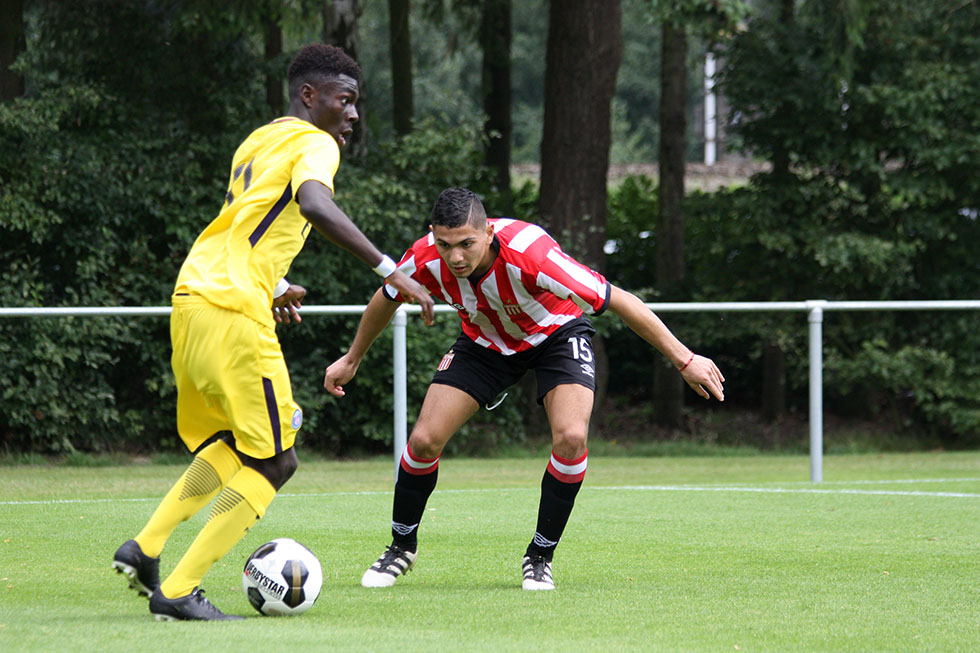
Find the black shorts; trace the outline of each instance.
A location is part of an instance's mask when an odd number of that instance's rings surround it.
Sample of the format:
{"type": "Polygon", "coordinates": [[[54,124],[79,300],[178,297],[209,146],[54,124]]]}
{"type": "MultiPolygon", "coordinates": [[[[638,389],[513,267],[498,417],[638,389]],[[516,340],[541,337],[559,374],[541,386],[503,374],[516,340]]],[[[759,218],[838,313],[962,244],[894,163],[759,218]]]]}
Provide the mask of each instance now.
{"type": "Polygon", "coordinates": [[[588,318],[580,317],[564,325],[533,349],[507,356],[476,344],[462,333],[441,361],[431,382],[455,387],[470,395],[481,405],[490,403],[499,393],[518,382],[529,369],[535,370],[537,385],[538,403],[542,404],[544,395],[557,385],[575,383],[595,391],[595,363],[590,337],[596,333],[588,318]]]}

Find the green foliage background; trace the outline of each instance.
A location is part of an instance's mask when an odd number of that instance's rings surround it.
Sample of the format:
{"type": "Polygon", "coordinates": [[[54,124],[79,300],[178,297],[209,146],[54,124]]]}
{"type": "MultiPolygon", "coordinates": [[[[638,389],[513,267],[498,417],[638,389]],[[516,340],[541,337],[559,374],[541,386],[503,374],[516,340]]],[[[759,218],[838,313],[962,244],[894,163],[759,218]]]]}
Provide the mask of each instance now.
{"type": "MultiPolygon", "coordinates": [[[[970,299],[980,297],[978,198],[980,194],[980,105],[973,81],[980,72],[980,6],[976,3],[891,0],[858,4],[844,29],[820,2],[802,3],[793,24],[778,24],[762,14],[727,46],[722,88],[735,109],[734,131],[745,148],[767,156],[785,150],[791,162],[789,173],[765,175],[731,198],[740,207],[727,226],[746,220],[746,228],[728,235],[747,246],[728,249],[726,277],[718,278],[719,288],[734,278],[770,283],[769,293],[757,288],[756,296],[771,299],[970,299]]],[[[869,415],[901,426],[921,428],[942,446],[980,443],[980,335],[976,313],[837,314],[829,320],[825,381],[831,409],[843,414],[869,415]]],[[[691,224],[710,225],[712,219],[706,215],[691,224]]],[[[708,267],[694,277],[707,280],[708,267]]]]}
{"type": "MultiPolygon", "coordinates": [[[[156,12],[153,4],[107,2],[39,5],[30,27],[34,40],[20,66],[35,84],[29,97],[0,106],[0,217],[5,241],[0,261],[4,274],[0,303],[5,306],[67,306],[166,305],[185,252],[221,203],[231,153],[252,128],[268,120],[258,71],[263,67],[259,46],[241,34],[243,16],[191,4],[184,12],[156,12]]],[[[0,353],[6,364],[0,379],[2,447],[8,451],[149,450],[181,446],[173,428],[174,389],[169,364],[169,326],[164,318],[62,318],[0,321],[0,353]]],[[[337,200],[376,244],[396,257],[427,228],[427,211],[437,193],[450,184],[481,188],[481,129],[476,117],[449,126],[423,120],[415,133],[401,140],[380,143],[367,160],[344,162],[337,177],[337,200]]],[[[391,439],[390,332],[382,336],[351,387],[352,400],[337,402],[322,390],[323,367],[345,350],[357,324],[357,318],[313,317],[279,331],[298,401],[305,409],[304,445],[336,454],[380,447],[391,439]]],[[[308,304],[365,304],[379,284],[374,274],[343,251],[314,236],[294,264],[289,277],[309,289],[308,304]]],[[[409,329],[410,409],[420,403],[432,365],[457,335],[458,325],[446,317],[433,329],[409,329]]],[[[495,411],[490,420],[518,438],[523,434],[514,407],[495,411]]],[[[477,424],[457,438],[461,448],[477,424]]]]}
{"type": "MultiPolygon", "coordinates": [[[[662,297],[654,287],[656,184],[648,178],[630,178],[610,194],[608,277],[646,299],[709,301],[831,299],[959,299],[980,297],[980,204],[980,9],[976,3],[889,0],[862,5],[843,29],[814,2],[802,2],[793,24],[781,24],[765,12],[751,13],[744,27],[716,39],[725,66],[720,85],[732,108],[731,131],[742,151],[766,159],[787,151],[791,164],[787,174],[762,174],[741,188],[690,194],[685,205],[687,284],[678,297],[662,297]]],[[[272,118],[264,107],[263,62],[255,15],[199,4],[94,2],[32,3],[28,52],[18,64],[31,83],[27,97],[0,106],[0,271],[0,306],[165,305],[187,248],[221,203],[231,153],[252,128],[272,118]]],[[[167,320],[159,318],[46,318],[0,320],[0,447],[8,451],[59,452],[176,448],[167,320]]],[[[829,411],[913,433],[923,447],[980,445],[980,329],[974,312],[828,314],[825,329],[825,395],[829,411]]],[[[397,141],[378,123],[369,158],[344,162],[337,179],[337,201],[373,240],[394,256],[424,231],[431,201],[444,186],[463,184],[482,190],[480,118],[472,86],[475,60],[459,15],[430,13],[415,18],[445,29],[420,44],[419,129],[397,141]],[[455,62],[428,66],[455,43],[455,62]]],[[[313,316],[279,331],[299,402],[306,414],[302,446],[339,455],[385,449],[391,437],[390,332],[382,336],[342,402],[321,391],[323,367],[346,348],[358,317],[313,316]]],[[[669,315],[665,320],[689,345],[717,359],[729,380],[727,411],[758,409],[762,351],[773,344],[786,353],[789,410],[802,414],[806,404],[806,332],[800,315],[669,315]]],[[[645,156],[654,140],[657,44],[635,36],[657,31],[640,0],[624,1],[626,45],[614,118],[622,157],[645,156]],[[646,101],[652,110],[645,116],[635,110],[646,101]]],[[[364,304],[377,287],[375,275],[338,249],[313,236],[289,276],[309,289],[308,304],[364,304]]],[[[537,2],[515,7],[515,152],[520,159],[534,157],[536,83],[543,79],[543,40],[537,2]]],[[[631,403],[647,402],[656,355],[611,316],[595,320],[608,342],[611,368],[610,394],[631,403]]],[[[511,399],[491,413],[483,412],[452,443],[455,450],[475,452],[528,439],[520,402],[511,399]]],[[[409,328],[409,413],[419,405],[432,367],[459,330],[455,318],[443,315],[434,329],[409,328]]],[[[384,117],[383,48],[374,47],[363,56],[368,98],[384,117]]],[[[535,188],[517,188],[515,216],[534,219],[535,188]]],[[[365,28],[379,40],[385,26],[365,20],[365,28]]]]}

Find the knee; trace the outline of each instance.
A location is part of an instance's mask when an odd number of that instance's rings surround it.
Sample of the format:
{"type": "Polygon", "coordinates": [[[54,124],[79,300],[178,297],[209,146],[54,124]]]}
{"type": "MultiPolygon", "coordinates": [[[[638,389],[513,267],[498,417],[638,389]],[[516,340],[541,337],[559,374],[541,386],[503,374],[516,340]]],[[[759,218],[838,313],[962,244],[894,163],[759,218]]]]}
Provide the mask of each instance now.
{"type": "Polygon", "coordinates": [[[414,430],[409,439],[409,443],[413,456],[424,459],[434,459],[441,455],[443,444],[435,438],[423,431],[414,430]]]}
{"type": "Polygon", "coordinates": [[[273,459],[277,459],[276,464],[277,482],[273,483],[277,490],[283,486],[292,476],[298,467],[298,459],[295,452],[295,448],[291,448],[273,457],[273,459]]]}
{"type": "Polygon", "coordinates": [[[281,465],[282,472],[281,477],[282,479],[281,484],[285,484],[292,476],[298,468],[298,459],[295,452],[295,448],[291,448],[281,454],[283,458],[281,465]]]}
{"type": "Polygon", "coordinates": [[[291,477],[298,467],[298,460],[294,448],[291,448],[268,459],[250,459],[243,461],[245,465],[251,467],[260,473],[278,491],[291,477]]]}
{"type": "Polygon", "coordinates": [[[587,449],[587,431],[579,429],[566,429],[553,429],[553,450],[559,456],[569,459],[576,459],[585,453],[587,449]]]}

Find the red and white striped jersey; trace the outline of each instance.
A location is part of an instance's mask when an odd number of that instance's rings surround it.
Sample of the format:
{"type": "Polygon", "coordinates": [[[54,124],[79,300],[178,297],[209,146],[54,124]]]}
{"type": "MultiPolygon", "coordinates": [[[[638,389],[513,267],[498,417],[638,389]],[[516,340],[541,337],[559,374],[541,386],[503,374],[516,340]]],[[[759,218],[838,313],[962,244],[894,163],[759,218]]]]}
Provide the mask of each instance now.
{"type": "MultiPolygon", "coordinates": [[[[607,306],[612,289],[604,276],[565,254],[557,243],[540,226],[508,218],[488,219],[494,227],[494,239],[500,250],[491,268],[478,282],[455,277],[440,256],[432,233],[414,242],[399,263],[399,269],[427,288],[431,295],[455,307],[461,316],[463,332],[475,343],[506,355],[528,350],[540,344],[561,326],[585,313],[599,315],[607,306]]],[[[390,300],[404,300],[395,289],[386,284],[383,291],[390,300]]]]}

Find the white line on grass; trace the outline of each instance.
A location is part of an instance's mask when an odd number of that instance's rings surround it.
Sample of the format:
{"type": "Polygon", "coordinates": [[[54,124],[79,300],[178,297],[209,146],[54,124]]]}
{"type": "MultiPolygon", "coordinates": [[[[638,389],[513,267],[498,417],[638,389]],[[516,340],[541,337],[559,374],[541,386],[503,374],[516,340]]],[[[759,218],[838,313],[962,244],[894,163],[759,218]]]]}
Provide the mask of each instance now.
{"type": "Polygon", "coordinates": [[[613,486],[611,487],[593,487],[589,489],[596,490],[673,491],[710,492],[783,493],[850,495],[918,496],[933,497],[968,498],[980,498],[979,493],[906,491],[888,490],[828,489],[806,488],[767,488],[736,486],[714,486],[710,487],[698,486],[613,486]]]}
{"type": "MultiPolygon", "coordinates": [[[[878,490],[807,488],[759,487],[729,485],[721,486],[667,485],[632,485],[630,486],[585,486],[585,490],[610,491],[708,492],[732,492],[755,493],[794,494],[855,495],[896,496],[954,498],[980,498],[980,493],[878,490]]],[[[122,498],[27,500],[21,501],[0,501],[0,505],[9,506],[136,502],[158,502],[160,497],[148,498],[122,498]]],[[[277,496],[283,498],[296,498],[342,496],[362,496],[391,495],[391,489],[382,491],[349,491],[302,493],[282,493],[277,496]]],[[[511,488],[450,489],[435,491],[441,493],[507,492],[512,491],[539,491],[536,487],[527,488],[515,487],[511,488]]],[[[863,483],[896,482],[906,483],[919,482],[956,482],[980,480],[980,479],[924,479],[920,481],[909,479],[898,481],[851,481],[839,483],[863,483]]]]}
{"type": "MultiPolygon", "coordinates": [[[[874,485],[897,484],[917,484],[940,483],[976,482],[980,481],[980,477],[974,477],[970,478],[934,478],[912,479],[897,479],[834,481],[822,481],[821,485],[874,485]]],[[[728,483],[724,484],[712,484],[702,485],[698,487],[730,487],[751,486],[754,484],[746,483],[728,483]]],[[[812,485],[812,481],[800,480],[802,481],[779,482],[784,485],[795,485],[799,484],[812,485]]]]}

